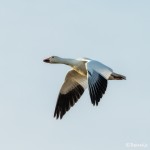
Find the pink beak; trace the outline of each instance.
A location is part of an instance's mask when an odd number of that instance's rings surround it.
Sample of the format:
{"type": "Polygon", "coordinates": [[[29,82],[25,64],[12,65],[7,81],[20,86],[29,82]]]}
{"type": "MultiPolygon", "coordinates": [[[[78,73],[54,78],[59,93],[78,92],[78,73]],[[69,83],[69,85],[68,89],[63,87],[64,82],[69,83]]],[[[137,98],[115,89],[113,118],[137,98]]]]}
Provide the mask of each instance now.
{"type": "Polygon", "coordinates": [[[49,58],[47,58],[43,60],[43,62],[48,63],[50,62],[49,58]]]}

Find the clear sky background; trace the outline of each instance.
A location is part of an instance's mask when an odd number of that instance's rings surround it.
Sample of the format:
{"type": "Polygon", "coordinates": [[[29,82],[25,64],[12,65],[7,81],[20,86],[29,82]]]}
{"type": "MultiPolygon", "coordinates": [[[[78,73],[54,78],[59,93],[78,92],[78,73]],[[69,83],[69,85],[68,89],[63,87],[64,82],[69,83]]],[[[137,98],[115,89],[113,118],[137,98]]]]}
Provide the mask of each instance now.
{"type": "Polygon", "coordinates": [[[90,150],[122,150],[131,149],[126,146],[127,143],[147,144],[147,148],[137,148],[140,149],[150,149],[150,121],[149,117],[150,113],[150,25],[150,0],[144,0],[67,0],[27,0],[23,1],[19,0],[0,0],[0,67],[1,71],[0,76],[0,149],[3,150],[90,150]],[[53,65],[42,63],[43,59],[52,55],[57,55],[61,57],[75,58],[84,57],[88,57],[102,62],[110,67],[116,72],[127,76],[127,81],[109,81],[107,90],[98,107],[93,107],[87,90],[75,106],[66,114],[62,120],[57,120],[53,118],[53,114],[58,94],[66,74],[70,68],[64,65],[53,65]]]}

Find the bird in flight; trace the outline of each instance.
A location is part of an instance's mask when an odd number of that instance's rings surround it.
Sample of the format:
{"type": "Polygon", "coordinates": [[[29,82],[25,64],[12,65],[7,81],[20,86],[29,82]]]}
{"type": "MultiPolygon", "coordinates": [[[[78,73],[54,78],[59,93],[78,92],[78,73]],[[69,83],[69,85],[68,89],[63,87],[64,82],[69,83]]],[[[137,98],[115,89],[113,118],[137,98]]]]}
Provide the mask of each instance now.
{"type": "Polygon", "coordinates": [[[65,80],[60,90],[57,101],[54,113],[54,117],[62,119],[62,118],[65,114],[78,100],[82,95],[87,87],[88,87],[90,97],[93,105],[98,105],[99,102],[106,90],[108,80],[125,80],[126,78],[125,76],[115,73],[112,69],[105,65],[100,62],[87,58],[75,59],[61,58],[57,56],[52,56],[43,60],[45,63],[58,64],[63,64],[71,66],[72,69],[68,72],[65,78],[65,80]]]}

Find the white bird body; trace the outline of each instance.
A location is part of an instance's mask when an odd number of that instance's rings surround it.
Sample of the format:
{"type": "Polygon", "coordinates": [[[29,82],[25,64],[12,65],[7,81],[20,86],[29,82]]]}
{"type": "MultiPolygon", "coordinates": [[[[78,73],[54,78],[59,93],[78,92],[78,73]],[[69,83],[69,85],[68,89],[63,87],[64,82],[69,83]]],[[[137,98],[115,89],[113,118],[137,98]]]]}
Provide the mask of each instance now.
{"type": "Polygon", "coordinates": [[[98,103],[102,97],[106,90],[107,86],[107,80],[119,80],[126,79],[126,77],[119,74],[114,73],[112,69],[101,63],[97,61],[88,58],[74,59],[70,59],[62,58],[55,56],[53,56],[43,60],[47,63],[51,63],[56,64],[54,63],[64,64],[68,65],[72,67],[72,70],[67,73],[66,77],[59,94],[54,114],[54,117],[58,118],[62,118],[65,113],[74,105],[81,96],[86,88],[87,88],[88,86],[92,104],[94,105],[98,105],[98,103]]]}

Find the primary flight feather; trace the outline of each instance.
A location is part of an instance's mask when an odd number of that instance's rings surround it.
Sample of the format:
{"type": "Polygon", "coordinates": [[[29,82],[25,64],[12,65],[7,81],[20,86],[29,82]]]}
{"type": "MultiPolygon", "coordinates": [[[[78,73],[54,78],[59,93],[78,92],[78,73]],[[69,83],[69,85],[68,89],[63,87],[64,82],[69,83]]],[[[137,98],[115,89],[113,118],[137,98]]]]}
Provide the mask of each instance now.
{"type": "Polygon", "coordinates": [[[97,106],[99,102],[106,90],[107,86],[107,81],[110,80],[121,80],[126,79],[126,77],[122,75],[113,72],[113,70],[105,65],[97,61],[87,58],[77,59],[73,59],[61,58],[57,56],[52,56],[50,57],[43,60],[43,61],[47,63],[56,64],[65,64],[70,66],[73,68],[67,74],[64,82],[60,90],[57,101],[54,113],[54,117],[59,118],[61,119],[64,115],[77,101],[82,95],[87,87],[88,87],[91,100],[92,104],[97,106]]]}

